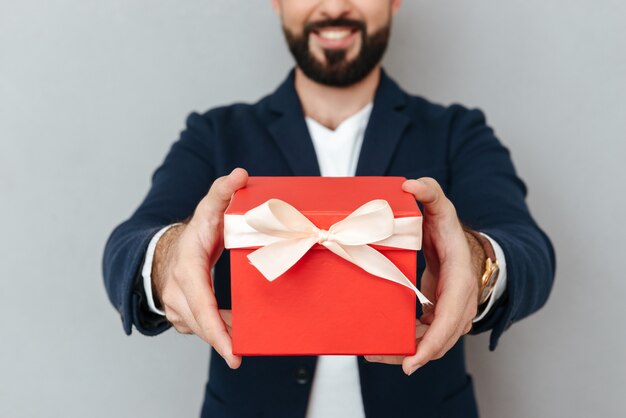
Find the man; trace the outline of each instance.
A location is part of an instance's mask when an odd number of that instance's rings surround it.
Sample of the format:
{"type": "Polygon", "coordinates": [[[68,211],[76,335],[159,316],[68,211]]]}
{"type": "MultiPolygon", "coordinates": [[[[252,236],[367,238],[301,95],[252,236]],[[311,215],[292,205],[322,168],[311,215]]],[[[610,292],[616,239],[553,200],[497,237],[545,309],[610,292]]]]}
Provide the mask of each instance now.
{"type": "Polygon", "coordinates": [[[253,105],[240,104],[191,115],[179,141],[174,144],[162,166],[155,172],[150,192],[138,210],[112,233],[105,251],[104,274],[109,298],[122,315],[125,331],[130,334],[132,325],[144,334],[155,335],[173,325],[179,332],[196,334],[214,348],[202,417],[358,417],[477,417],[471,381],[465,370],[462,335],[491,330],[490,349],[495,349],[499,336],[513,323],[540,308],[548,297],[554,274],[554,255],[550,242],[531,217],[524,202],[525,188],[514,172],[508,153],[485,124],[483,113],[456,105],[445,108],[406,94],[382,71],[380,63],[388,42],[391,20],[400,7],[400,0],[272,0],[272,6],[281,19],[286,39],[298,65],[276,92],[253,105]],[[251,357],[243,360],[232,354],[230,334],[230,277],[228,252],[223,252],[223,214],[234,191],[245,186],[248,175],[400,175],[412,179],[404,183],[403,190],[414,195],[424,208],[423,258],[420,262],[421,289],[435,306],[419,317],[416,354],[408,357],[251,357]]]}

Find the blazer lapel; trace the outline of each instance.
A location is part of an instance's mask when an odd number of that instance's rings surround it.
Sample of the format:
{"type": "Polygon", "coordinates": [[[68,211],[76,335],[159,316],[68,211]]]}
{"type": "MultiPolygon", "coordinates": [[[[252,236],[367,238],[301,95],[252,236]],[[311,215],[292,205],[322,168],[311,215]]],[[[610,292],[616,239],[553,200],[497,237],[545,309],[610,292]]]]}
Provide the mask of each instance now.
{"type": "Polygon", "coordinates": [[[270,133],[295,176],[321,176],[315,151],[304,117],[301,105],[294,86],[294,71],[292,70],[288,77],[269,99],[269,104],[272,111],[279,117],[267,127],[270,133]]]}
{"type": "MultiPolygon", "coordinates": [[[[410,120],[401,110],[407,104],[407,96],[394,81],[389,78],[384,71],[381,71],[381,79],[375,96],[373,109],[365,133],[356,172],[356,176],[381,176],[386,174],[396,148],[410,120]]],[[[301,105],[294,86],[295,73],[293,69],[283,83],[269,99],[270,109],[279,117],[269,125],[269,132],[286,160],[293,174],[297,176],[321,176],[315,151],[304,117],[301,105]]]]}
{"type": "Polygon", "coordinates": [[[384,71],[381,71],[381,79],[375,96],[373,109],[365,132],[364,139],[357,166],[356,176],[382,176],[387,173],[392,157],[403,133],[409,124],[410,120],[405,114],[400,111],[406,104],[407,96],[394,81],[389,78],[384,71]]]}

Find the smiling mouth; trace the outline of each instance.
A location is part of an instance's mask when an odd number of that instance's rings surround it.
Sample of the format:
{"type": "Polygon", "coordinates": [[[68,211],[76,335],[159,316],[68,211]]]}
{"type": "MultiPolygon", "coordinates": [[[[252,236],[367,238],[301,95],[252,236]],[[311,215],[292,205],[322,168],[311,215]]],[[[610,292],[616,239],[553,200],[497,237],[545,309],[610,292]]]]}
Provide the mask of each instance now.
{"type": "Polygon", "coordinates": [[[313,30],[312,34],[316,41],[322,48],[332,50],[349,48],[353,44],[359,32],[360,32],[358,28],[348,27],[326,27],[313,30]]]}
{"type": "Polygon", "coordinates": [[[357,29],[347,28],[323,28],[325,29],[315,30],[314,33],[323,39],[330,40],[340,40],[344,39],[357,32],[357,29]]]}

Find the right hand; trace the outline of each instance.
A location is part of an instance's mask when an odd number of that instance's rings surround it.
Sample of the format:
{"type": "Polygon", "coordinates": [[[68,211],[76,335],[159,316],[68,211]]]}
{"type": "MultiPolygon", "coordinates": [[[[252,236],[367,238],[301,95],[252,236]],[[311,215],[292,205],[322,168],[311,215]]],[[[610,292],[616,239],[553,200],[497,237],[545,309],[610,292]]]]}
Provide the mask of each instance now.
{"type": "Polygon", "coordinates": [[[219,310],[214,293],[211,271],[223,251],[223,225],[224,213],[235,191],[245,186],[249,175],[244,169],[237,168],[228,175],[215,180],[206,196],[200,201],[190,222],[170,228],[159,241],[156,248],[152,274],[154,295],[165,311],[167,318],[179,332],[196,335],[212,346],[225,360],[232,369],[240,367],[242,357],[233,355],[230,322],[230,311],[219,310]]]}

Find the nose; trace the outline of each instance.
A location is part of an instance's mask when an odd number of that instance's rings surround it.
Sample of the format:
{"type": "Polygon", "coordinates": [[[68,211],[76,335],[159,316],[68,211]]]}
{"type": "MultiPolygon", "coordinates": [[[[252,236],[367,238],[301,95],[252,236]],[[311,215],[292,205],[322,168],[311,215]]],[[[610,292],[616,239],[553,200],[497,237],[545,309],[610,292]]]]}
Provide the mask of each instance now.
{"type": "Polygon", "coordinates": [[[326,19],[334,19],[341,18],[349,16],[353,8],[351,2],[346,0],[326,0],[321,2],[318,10],[321,16],[326,19]]]}

